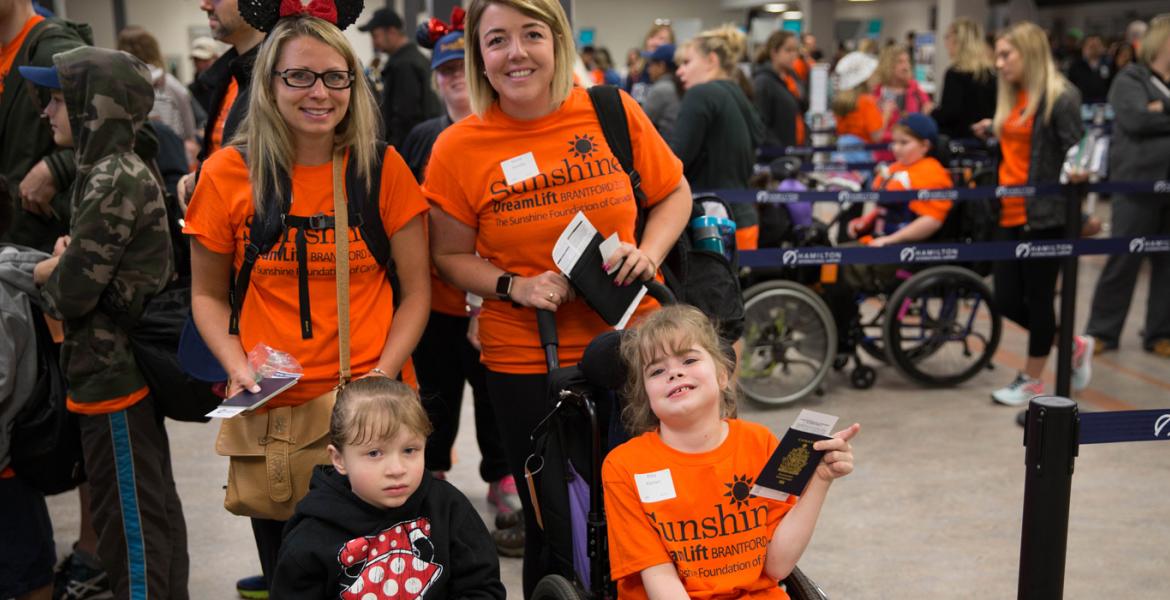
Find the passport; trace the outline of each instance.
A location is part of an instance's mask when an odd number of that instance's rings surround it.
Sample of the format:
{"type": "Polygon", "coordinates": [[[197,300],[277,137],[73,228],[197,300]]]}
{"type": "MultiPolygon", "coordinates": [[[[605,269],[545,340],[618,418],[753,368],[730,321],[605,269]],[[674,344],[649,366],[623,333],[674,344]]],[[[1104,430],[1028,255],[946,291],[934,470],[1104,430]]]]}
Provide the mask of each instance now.
{"type": "Polygon", "coordinates": [[[830,439],[829,433],[838,418],[813,411],[804,410],[800,414],[793,426],[787,430],[776,449],[756,478],[751,493],[756,496],[782,501],[786,500],[790,495],[801,495],[826,452],[813,449],[814,442],[830,439]]]}

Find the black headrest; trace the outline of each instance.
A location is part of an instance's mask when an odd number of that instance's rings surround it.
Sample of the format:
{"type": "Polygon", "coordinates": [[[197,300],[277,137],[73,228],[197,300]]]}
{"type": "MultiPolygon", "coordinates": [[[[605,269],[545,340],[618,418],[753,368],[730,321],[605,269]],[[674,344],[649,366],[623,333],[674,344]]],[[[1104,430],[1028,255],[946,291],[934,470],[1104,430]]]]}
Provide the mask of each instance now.
{"type": "Polygon", "coordinates": [[[773,179],[781,181],[792,179],[798,176],[801,170],[802,162],[800,158],[795,156],[785,156],[773,160],[769,165],[769,170],[773,179]]]}
{"type": "Polygon", "coordinates": [[[578,365],[586,380],[590,385],[609,390],[617,390],[624,386],[627,376],[627,369],[621,358],[620,348],[622,333],[618,331],[608,331],[594,338],[587,347],[578,365]]]}

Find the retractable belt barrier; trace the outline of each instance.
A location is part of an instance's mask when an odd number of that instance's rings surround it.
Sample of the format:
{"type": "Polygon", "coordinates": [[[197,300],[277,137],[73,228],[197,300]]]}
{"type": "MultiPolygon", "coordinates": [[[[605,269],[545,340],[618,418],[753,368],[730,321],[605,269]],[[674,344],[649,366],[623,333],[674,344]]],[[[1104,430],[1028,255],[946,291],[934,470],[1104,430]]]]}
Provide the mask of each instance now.
{"type": "Polygon", "coordinates": [[[1061,600],[1063,591],[1072,478],[1080,446],[1086,444],[1149,441],[1170,441],[1170,409],[1082,413],[1075,402],[1065,397],[1042,396],[1031,399],[1027,413],[1024,439],[1026,468],[1018,588],[1018,600],[1061,600]]]}
{"type": "Polygon", "coordinates": [[[1079,413],[1079,444],[1090,444],[1147,441],[1170,441],[1170,408],[1165,409],[1079,413]]]}
{"type": "Polygon", "coordinates": [[[1170,235],[1152,236],[1074,240],[1006,241],[967,243],[911,244],[880,247],[833,247],[767,248],[756,250],[740,250],[739,263],[747,267],[806,266],[860,264],[920,264],[1017,260],[1053,259],[1093,255],[1170,253],[1170,235]]]}
{"type": "MultiPolygon", "coordinates": [[[[750,267],[813,266],[828,264],[917,264],[1064,258],[1089,255],[1170,253],[1170,235],[1138,237],[1017,242],[1013,241],[962,243],[929,243],[898,245],[886,247],[826,247],[768,248],[756,250],[742,250],[739,256],[741,265],[750,267]]],[[[785,192],[757,190],[719,190],[711,192],[727,202],[784,204],[817,202],[842,204],[873,202],[883,204],[922,200],[966,201],[995,198],[1064,195],[1070,186],[1062,184],[1044,184],[1031,186],[984,186],[967,188],[902,190],[896,191],[817,191],[785,192]]],[[[1170,200],[1170,180],[1148,182],[1105,182],[1083,186],[1086,192],[1117,194],[1150,195],[1161,201],[1170,200]]]]}
{"type": "MultiPolygon", "coordinates": [[[[857,144],[838,146],[834,145],[822,146],[763,146],[758,150],[757,155],[760,159],[767,160],[789,156],[806,157],[815,154],[822,153],[886,151],[890,150],[890,142],[880,143],[857,144]]],[[[948,142],[950,146],[971,149],[984,148],[988,145],[985,141],[976,139],[955,139],[948,142]]]]}
{"type": "MultiPolygon", "coordinates": [[[[850,203],[862,202],[895,203],[917,200],[944,200],[959,201],[1011,197],[1028,197],[1058,195],[1064,194],[1067,186],[1063,184],[1048,184],[1017,186],[982,186],[967,188],[924,189],[889,191],[798,191],[738,190],[716,190],[695,193],[716,195],[726,202],[739,203],[773,203],[780,204],[813,202],[850,203]]],[[[1085,191],[1107,194],[1160,195],[1170,199],[1170,179],[1150,182],[1102,182],[1086,186],[1085,191]]]]}

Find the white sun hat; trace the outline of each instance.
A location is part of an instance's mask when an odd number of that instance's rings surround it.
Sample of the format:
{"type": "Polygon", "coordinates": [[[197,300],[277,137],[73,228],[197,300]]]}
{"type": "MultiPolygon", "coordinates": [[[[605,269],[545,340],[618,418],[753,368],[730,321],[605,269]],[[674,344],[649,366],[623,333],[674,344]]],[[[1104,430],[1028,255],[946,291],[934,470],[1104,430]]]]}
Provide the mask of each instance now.
{"type": "Polygon", "coordinates": [[[837,64],[834,71],[837,77],[837,89],[842,91],[852,89],[868,81],[876,69],[879,61],[870,55],[863,52],[856,51],[848,54],[841,58],[837,64]]]}

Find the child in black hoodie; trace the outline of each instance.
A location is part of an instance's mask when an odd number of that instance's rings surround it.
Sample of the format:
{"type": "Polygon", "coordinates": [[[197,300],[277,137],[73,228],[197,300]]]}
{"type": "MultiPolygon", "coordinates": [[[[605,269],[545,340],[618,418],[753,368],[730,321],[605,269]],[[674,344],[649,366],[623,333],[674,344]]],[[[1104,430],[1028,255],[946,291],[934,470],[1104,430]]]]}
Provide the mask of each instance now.
{"type": "Polygon", "coordinates": [[[415,392],[403,383],[385,377],[368,377],[348,384],[338,393],[330,426],[332,466],[318,466],[312,476],[310,489],[286,527],[270,596],[278,600],[367,600],[424,598],[449,599],[468,598],[505,599],[495,546],[480,517],[465,496],[446,481],[434,479],[424,467],[424,445],[431,426],[415,392]]]}

